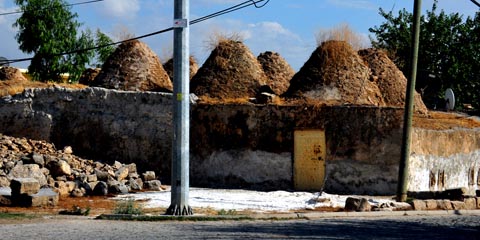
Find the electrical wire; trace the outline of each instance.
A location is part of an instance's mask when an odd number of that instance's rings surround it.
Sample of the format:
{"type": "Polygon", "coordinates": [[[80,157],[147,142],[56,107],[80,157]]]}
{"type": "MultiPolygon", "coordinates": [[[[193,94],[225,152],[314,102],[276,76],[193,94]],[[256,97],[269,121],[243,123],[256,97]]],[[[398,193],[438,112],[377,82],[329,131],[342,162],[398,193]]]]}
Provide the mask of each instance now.
{"type": "MultiPolygon", "coordinates": [[[[73,6],[87,4],[99,2],[103,1],[105,0],[93,0],[89,1],[81,2],[69,4],[60,5],[63,6],[67,7],[69,6],[73,6]]],[[[0,13],[0,16],[8,15],[17,14],[25,12],[25,11],[18,10],[18,11],[9,12],[5,13],[0,13]]],[[[42,11],[47,10],[52,8],[54,7],[48,7],[46,8],[38,9],[35,11],[42,11]]]]}
{"type": "Polygon", "coordinates": [[[475,0],[469,0],[477,6],[480,7],[480,3],[475,0]]]}
{"type": "MultiPolygon", "coordinates": [[[[189,22],[190,26],[216,17],[235,11],[254,5],[258,8],[264,7],[270,0],[249,0],[231,7],[196,19],[189,22]],[[261,5],[256,5],[262,2],[266,2],[261,5]]],[[[67,55],[77,53],[94,50],[124,43],[129,41],[136,40],[152,36],[171,31],[175,29],[174,27],[170,27],[165,29],[143,35],[136,37],[130,38],[125,40],[114,42],[108,44],[100,45],[88,48],[74,50],[67,52],[56,54],[49,55],[50,57],[67,55]]],[[[6,61],[0,61],[0,65],[26,61],[30,61],[34,58],[32,57],[28,58],[13,59],[6,61]]]]}

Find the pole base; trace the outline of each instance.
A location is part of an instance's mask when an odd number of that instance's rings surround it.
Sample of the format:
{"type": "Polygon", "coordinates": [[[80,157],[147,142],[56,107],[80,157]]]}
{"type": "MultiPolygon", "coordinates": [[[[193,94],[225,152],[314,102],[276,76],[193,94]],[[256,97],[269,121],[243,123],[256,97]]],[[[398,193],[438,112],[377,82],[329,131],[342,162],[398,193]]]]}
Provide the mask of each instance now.
{"type": "Polygon", "coordinates": [[[166,215],[181,216],[193,215],[193,211],[191,207],[189,206],[184,206],[172,205],[167,209],[166,214],[166,215]]]}

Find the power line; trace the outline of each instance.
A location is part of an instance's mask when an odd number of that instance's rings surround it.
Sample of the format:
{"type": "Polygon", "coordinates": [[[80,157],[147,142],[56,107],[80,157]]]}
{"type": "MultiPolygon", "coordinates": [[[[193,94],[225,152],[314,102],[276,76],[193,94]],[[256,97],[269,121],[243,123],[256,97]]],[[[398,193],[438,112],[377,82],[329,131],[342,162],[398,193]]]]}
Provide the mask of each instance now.
{"type": "MultiPolygon", "coordinates": [[[[69,4],[60,5],[66,7],[80,5],[94,3],[103,1],[105,0],[93,0],[89,1],[75,3],[69,4]]],[[[18,11],[9,12],[5,13],[0,13],[0,16],[8,15],[17,14],[25,12],[25,11],[18,10],[18,11]]],[[[45,8],[35,10],[38,11],[42,11],[54,8],[56,7],[47,7],[45,8]]]]}
{"type": "MultiPolygon", "coordinates": [[[[216,17],[245,8],[250,6],[255,5],[256,8],[260,8],[265,6],[270,0],[249,0],[226,9],[195,19],[189,22],[190,26],[216,17]],[[256,5],[262,2],[266,2],[261,5],[256,5]]],[[[171,31],[175,28],[171,27],[165,29],[150,33],[124,40],[102,45],[98,45],[90,48],[78,49],[67,52],[56,54],[49,55],[50,57],[67,55],[77,53],[94,50],[111,46],[134,40],[136,40],[152,36],[171,31]]],[[[28,58],[14,59],[6,61],[0,61],[0,65],[3,64],[9,64],[17,62],[29,61],[33,59],[33,57],[28,58]]]]}
{"type": "Polygon", "coordinates": [[[480,7],[480,3],[475,0],[470,0],[470,1],[479,7],[480,7]]]}

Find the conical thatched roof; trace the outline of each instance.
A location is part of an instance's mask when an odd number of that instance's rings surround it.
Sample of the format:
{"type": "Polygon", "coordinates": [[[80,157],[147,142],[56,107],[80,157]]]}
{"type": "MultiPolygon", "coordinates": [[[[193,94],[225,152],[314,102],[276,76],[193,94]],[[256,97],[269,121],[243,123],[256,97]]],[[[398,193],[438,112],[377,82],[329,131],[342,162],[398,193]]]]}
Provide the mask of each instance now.
{"type": "MultiPolygon", "coordinates": [[[[371,79],[376,83],[380,90],[387,106],[393,106],[404,107],[407,84],[407,80],[405,76],[389,58],[384,51],[371,48],[370,49],[360,50],[359,54],[364,60],[371,70],[371,79]]],[[[416,112],[427,114],[428,111],[421,98],[420,94],[415,91],[415,100],[414,104],[416,112]]]]}
{"type": "Polygon", "coordinates": [[[199,96],[204,96],[212,98],[225,99],[238,98],[255,97],[256,92],[259,87],[266,84],[266,76],[257,60],[248,48],[242,42],[230,40],[221,40],[216,47],[191,81],[191,91],[199,96]]]}
{"type": "MultiPolygon", "coordinates": [[[[189,60],[189,64],[190,74],[189,72],[190,80],[191,80],[198,71],[199,69],[198,63],[197,62],[193,56],[190,56],[189,60]]],[[[173,81],[173,68],[174,70],[173,63],[173,58],[170,58],[168,61],[163,64],[163,67],[169,76],[172,81],[173,81]]]]}
{"type": "Polygon", "coordinates": [[[370,81],[370,70],[357,53],[348,43],[341,41],[326,41],[314,51],[309,59],[297,74],[291,79],[290,87],[284,95],[287,97],[298,97],[317,100],[334,104],[354,104],[384,106],[385,104],[379,89],[375,84],[370,81]]]}
{"type": "Polygon", "coordinates": [[[102,67],[102,71],[97,76],[91,85],[120,90],[139,91],[173,91],[173,86],[171,81],[163,67],[157,55],[144,43],[137,40],[133,40],[121,44],[107,60],[102,67]]]}
{"type": "Polygon", "coordinates": [[[260,54],[257,58],[263,69],[267,77],[267,85],[273,90],[275,94],[280,95],[284,93],[288,89],[290,85],[290,81],[296,72],[293,69],[284,58],[277,53],[268,51],[260,54]]]}

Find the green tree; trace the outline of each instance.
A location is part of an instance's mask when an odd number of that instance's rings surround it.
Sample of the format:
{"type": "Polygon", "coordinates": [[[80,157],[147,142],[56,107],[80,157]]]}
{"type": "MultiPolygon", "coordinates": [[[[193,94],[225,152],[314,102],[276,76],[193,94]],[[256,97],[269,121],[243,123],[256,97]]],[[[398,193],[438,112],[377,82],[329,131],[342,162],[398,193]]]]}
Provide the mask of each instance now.
{"type": "Polygon", "coordinates": [[[116,48],[112,45],[111,44],[113,43],[112,39],[98,29],[97,28],[95,42],[97,46],[106,46],[104,47],[98,48],[96,52],[97,53],[97,57],[96,66],[100,68],[110,55],[114,52],[116,48]]]}
{"type": "Polygon", "coordinates": [[[64,55],[60,53],[70,52],[79,49],[93,46],[92,35],[90,31],[82,32],[78,37],[77,29],[82,25],[76,21],[77,14],[71,12],[65,1],[61,0],[15,0],[14,2],[19,6],[23,13],[14,24],[19,30],[16,36],[21,51],[34,55],[30,65],[28,68],[34,79],[45,81],[51,80],[58,81],[62,81],[61,73],[70,73],[70,80],[76,81],[94,54],[91,50],[64,55]]]}
{"type": "MultiPolygon", "coordinates": [[[[446,88],[452,88],[457,95],[458,103],[471,103],[479,107],[479,92],[480,75],[478,71],[478,63],[480,50],[478,40],[480,21],[478,12],[473,20],[470,16],[464,22],[464,17],[457,13],[447,14],[443,11],[437,12],[437,1],[435,1],[431,9],[421,18],[421,28],[417,82],[416,89],[422,93],[424,100],[429,106],[433,106],[442,95],[446,88]]],[[[411,43],[411,30],[413,15],[404,9],[398,12],[398,16],[380,9],[379,13],[387,21],[368,30],[375,35],[375,39],[371,37],[373,47],[386,49],[390,57],[405,74],[409,76],[409,67],[411,43]]]]}

